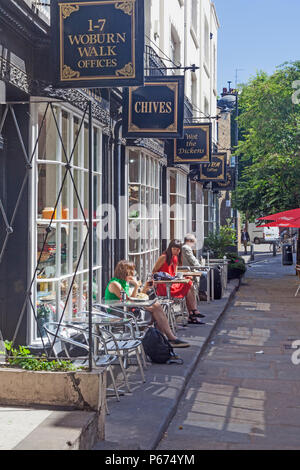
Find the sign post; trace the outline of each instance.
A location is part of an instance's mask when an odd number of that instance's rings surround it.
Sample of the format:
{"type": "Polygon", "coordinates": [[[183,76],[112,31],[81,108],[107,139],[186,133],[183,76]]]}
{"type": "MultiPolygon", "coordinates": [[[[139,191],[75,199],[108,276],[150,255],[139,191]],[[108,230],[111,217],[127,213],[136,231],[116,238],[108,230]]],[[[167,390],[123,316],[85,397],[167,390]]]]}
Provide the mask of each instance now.
{"type": "Polygon", "coordinates": [[[211,123],[206,123],[200,124],[192,124],[184,125],[184,139],[174,139],[173,150],[172,163],[177,164],[194,164],[211,163],[211,148],[212,142],[211,127],[211,123]]]}
{"type": "Polygon", "coordinates": [[[184,76],[166,76],[164,77],[146,77],[144,86],[132,87],[124,90],[123,95],[123,137],[133,138],[148,137],[163,139],[182,138],[183,134],[184,106],[184,76]]]}
{"type": "Polygon", "coordinates": [[[52,38],[54,45],[54,68],[55,72],[54,85],[59,88],[90,88],[113,87],[124,87],[140,85],[144,83],[144,0],[83,0],[79,1],[59,0],[51,0],[51,20],[52,38]]]}

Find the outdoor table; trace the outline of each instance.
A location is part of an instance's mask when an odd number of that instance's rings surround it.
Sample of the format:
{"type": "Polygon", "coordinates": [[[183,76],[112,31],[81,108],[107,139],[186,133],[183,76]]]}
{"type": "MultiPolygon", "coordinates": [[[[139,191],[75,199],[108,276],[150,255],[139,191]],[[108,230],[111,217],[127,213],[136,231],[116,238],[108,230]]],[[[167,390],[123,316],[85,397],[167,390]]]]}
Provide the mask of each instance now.
{"type": "Polygon", "coordinates": [[[140,300],[138,299],[134,300],[134,298],[129,298],[131,299],[123,300],[105,300],[104,299],[102,303],[97,303],[100,307],[109,308],[107,307],[118,308],[123,309],[125,315],[128,310],[134,308],[142,308],[146,309],[149,307],[153,306],[157,301],[157,299],[140,300]]]}
{"type": "MultiPolygon", "coordinates": [[[[172,301],[171,290],[172,285],[180,283],[181,284],[185,284],[189,283],[189,280],[181,278],[175,278],[177,279],[167,280],[153,280],[154,285],[158,285],[163,284],[166,286],[167,296],[168,301],[172,301]]],[[[166,307],[167,307],[167,315],[170,325],[170,326],[174,333],[176,331],[176,327],[175,320],[172,316],[171,313],[171,309],[172,307],[170,302],[169,302],[166,307]]]]}
{"type": "Polygon", "coordinates": [[[192,266],[188,268],[192,270],[191,271],[181,268],[178,272],[178,273],[182,273],[187,276],[196,277],[200,277],[202,271],[207,273],[207,300],[208,304],[211,300],[214,300],[214,270],[209,266],[192,266]]]}

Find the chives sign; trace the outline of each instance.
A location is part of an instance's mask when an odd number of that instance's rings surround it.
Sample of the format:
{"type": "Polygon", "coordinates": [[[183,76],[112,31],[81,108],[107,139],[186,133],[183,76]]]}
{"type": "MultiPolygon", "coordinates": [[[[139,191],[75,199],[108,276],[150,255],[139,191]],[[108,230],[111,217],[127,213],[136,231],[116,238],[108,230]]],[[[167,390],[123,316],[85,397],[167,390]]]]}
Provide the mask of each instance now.
{"type": "Polygon", "coordinates": [[[199,181],[204,183],[209,182],[225,182],[226,180],[227,153],[219,153],[217,154],[213,154],[211,163],[206,163],[201,165],[199,171],[199,181]]]}
{"type": "Polygon", "coordinates": [[[234,191],[236,186],[235,182],[236,182],[235,174],[236,170],[235,168],[227,168],[226,175],[226,180],[223,182],[213,182],[213,189],[221,191],[234,191]]]}
{"type": "Polygon", "coordinates": [[[123,137],[135,138],[138,137],[171,138],[183,138],[184,102],[184,76],[179,76],[173,77],[169,77],[146,77],[144,86],[137,87],[133,87],[124,90],[123,97],[123,137]]]}
{"type": "Polygon", "coordinates": [[[202,124],[192,124],[184,125],[184,139],[174,139],[173,156],[173,163],[178,164],[186,164],[211,163],[211,144],[212,140],[211,135],[211,123],[204,123],[202,124]]]}
{"type": "Polygon", "coordinates": [[[144,0],[102,0],[95,1],[83,0],[79,1],[57,0],[51,0],[51,12],[52,34],[55,52],[55,86],[62,88],[126,87],[144,84],[144,0]]]}

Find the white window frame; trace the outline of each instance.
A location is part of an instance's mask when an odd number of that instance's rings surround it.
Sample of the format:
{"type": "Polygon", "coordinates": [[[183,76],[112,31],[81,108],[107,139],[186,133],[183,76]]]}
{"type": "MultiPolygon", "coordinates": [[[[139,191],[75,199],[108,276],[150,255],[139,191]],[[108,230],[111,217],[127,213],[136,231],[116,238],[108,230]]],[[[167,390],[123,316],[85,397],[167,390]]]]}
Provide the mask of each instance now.
{"type": "MultiPolygon", "coordinates": [[[[83,215],[78,207],[77,218],[70,214],[75,205],[74,204],[76,197],[70,176],[68,174],[67,199],[69,203],[69,218],[66,220],[58,217],[51,223],[56,229],[56,269],[55,276],[45,280],[35,279],[31,290],[33,305],[37,305],[37,285],[55,283],[55,297],[56,319],[60,316],[62,306],[61,301],[61,281],[67,281],[69,288],[73,277],[77,260],[74,260],[73,245],[74,224],[79,224],[78,241],[78,251],[80,252],[87,229],[85,225],[83,215]],[[61,260],[61,226],[68,226],[69,235],[69,252],[66,263],[67,267],[67,274],[61,274],[61,262],[57,262],[57,260],[61,260]]],[[[31,234],[30,238],[31,260],[29,280],[32,280],[37,262],[37,233],[38,225],[43,226],[49,225],[50,219],[38,219],[38,167],[43,164],[56,166],[58,177],[56,181],[57,187],[55,198],[56,200],[59,190],[64,168],[66,164],[59,136],[56,129],[56,160],[47,160],[38,158],[38,145],[33,161],[33,169],[30,182],[30,198],[31,202],[30,211],[31,234]]],[[[93,178],[98,178],[99,185],[97,198],[100,206],[102,201],[102,127],[93,119],[93,154],[97,161],[97,171],[93,171],[93,178]],[[95,132],[98,139],[97,157],[94,152],[94,140],[95,132]]],[[[80,124],[83,116],[77,109],[72,106],[61,104],[54,104],[57,114],[57,121],[61,133],[62,131],[62,112],[68,113],[68,142],[67,157],[70,158],[71,146],[73,149],[74,131],[74,118],[78,119],[80,124]]],[[[81,186],[77,188],[83,208],[85,209],[84,198],[84,186],[88,181],[88,169],[85,165],[84,156],[84,142],[85,136],[84,125],[89,124],[86,118],[83,124],[78,142],[78,148],[79,164],[71,169],[74,178],[74,170],[78,171],[80,176],[79,181],[81,186]]],[[[78,288],[78,310],[83,310],[83,281],[88,280],[88,265],[84,266],[84,259],[88,260],[88,240],[76,276],[78,288]]],[[[101,299],[102,257],[101,240],[97,237],[96,263],[93,268],[97,281],[97,300],[101,299]]],[[[32,100],[31,107],[31,113],[32,119],[31,132],[32,152],[38,136],[39,129],[38,118],[38,104],[32,100]]],[[[42,339],[38,337],[38,332],[32,309],[30,309],[28,328],[30,344],[40,344],[42,339]]],[[[66,308],[64,318],[69,319],[72,315],[72,293],[66,308]]],[[[61,197],[57,207],[57,214],[61,214],[61,197]]],[[[94,217],[93,224],[101,223],[101,219],[94,217]]],[[[96,213],[96,206],[93,213],[96,213]]],[[[88,223],[88,213],[86,219],[88,223]]]]}

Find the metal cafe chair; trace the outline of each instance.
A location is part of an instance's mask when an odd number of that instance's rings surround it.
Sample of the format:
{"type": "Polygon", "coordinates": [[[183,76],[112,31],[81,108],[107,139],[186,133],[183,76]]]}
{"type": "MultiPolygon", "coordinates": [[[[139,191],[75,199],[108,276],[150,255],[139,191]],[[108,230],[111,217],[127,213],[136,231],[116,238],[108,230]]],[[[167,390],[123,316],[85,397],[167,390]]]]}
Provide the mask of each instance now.
{"type": "Polygon", "coordinates": [[[113,306],[109,306],[109,307],[104,304],[95,303],[93,307],[95,314],[104,315],[114,315],[120,318],[124,318],[125,317],[131,320],[128,324],[120,325],[112,325],[109,329],[114,335],[117,341],[138,340],[140,343],[138,347],[139,352],[141,356],[144,367],[147,368],[147,362],[146,357],[143,346],[142,341],[145,335],[146,329],[149,326],[150,322],[143,319],[140,322],[133,313],[122,310],[123,309],[113,306]]]}
{"type": "MultiPolygon", "coordinates": [[[[50,345],[52,343],[54,338],[56,338],[53,350],[55,357],[59,360],[62,349],[69,360],[77,367],[83,367],[87,366],[89,361],[88,356],[90,348],[87,336],[87,331],[81,327],[68,323],[48,322],[43,325],[50,345]],[[82,356],[72,356],[72,351],[77,347],[77,352],[81,351],[86,354],[82,356]]],[[[119,393],[117,388],[112,366],[114,362],[118,359],[117,354],[110,354],[106,352],[103,343],[103,348],[99,349],[102,353],[98,355],[93,355],[93,361],[95,368],[106,368],[110,375],[117,400],[120,401],[119,393]]]]}
{"type": "MultiPolygon", "coordinates": [[[[140,339],[135,338],[132,326],[132,321],[128,318],[124,320],[124,316],[119,316],[108,314],[104,312],[95,312],[95,309],[93,312],[93,322],[95,329],[92,336],[98,341],[97,347],[104,349],[104,354],[116,354],[118,358],[120,367],[122,372],[127,390],[131,392],[127,374],[126,372],[126,368],[130,355],[134,354],[136,358],[143,382],[145,382],[145,378],[141,358],[141,353],[142,343],[140,339]],[[131,336],[123,337],[119,334],[122,329],[128,327],[131,332],[131,336]],[[107,318],[117,320],[116,323],[106,321],[107,318]]],[[[88,322],[87,312],[79,312],[78,316],[81,316],[81,329],[87,332],[88,322]],[[82,319],[82,314],[85,315],[86,320],[82,319]]]]}

